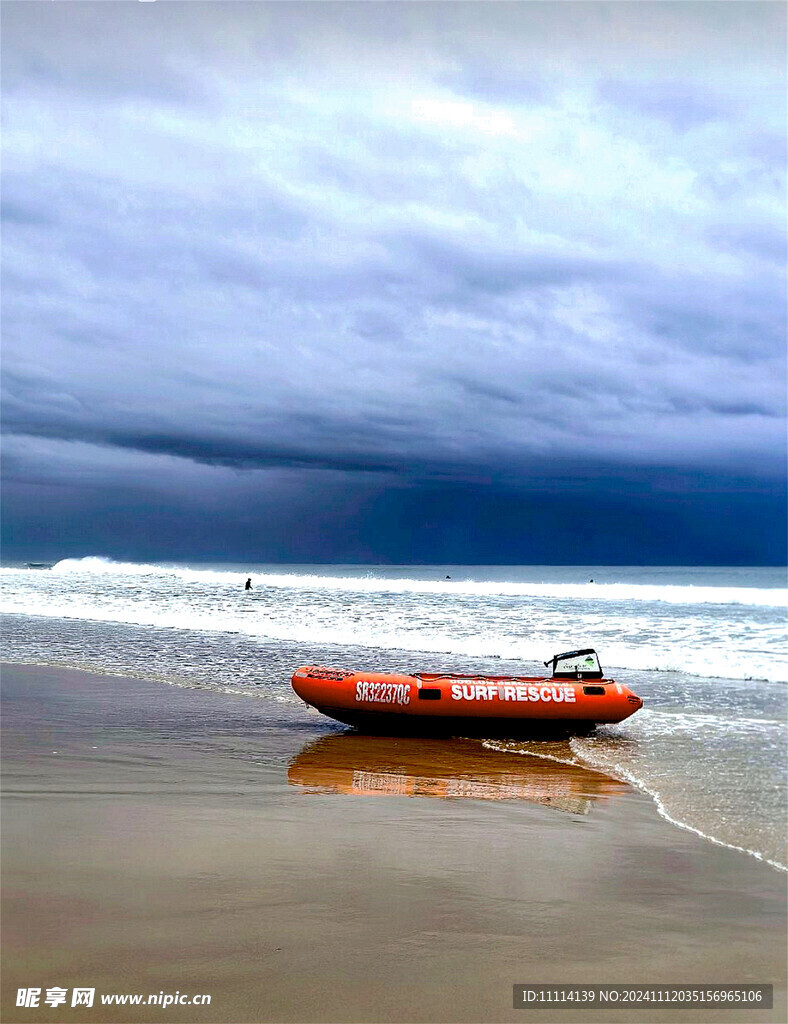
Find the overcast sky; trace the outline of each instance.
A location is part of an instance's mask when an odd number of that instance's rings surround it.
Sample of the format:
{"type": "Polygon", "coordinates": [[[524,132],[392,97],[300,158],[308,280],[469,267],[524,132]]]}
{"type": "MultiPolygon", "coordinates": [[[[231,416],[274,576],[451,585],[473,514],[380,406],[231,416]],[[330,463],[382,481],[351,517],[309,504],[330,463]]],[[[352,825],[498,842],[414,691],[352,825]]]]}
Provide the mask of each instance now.
{"type": "Polygon", "coordinates": [[[786,8],[782,3],[159,3],[2,3],[4,557],[106,554],[118,557],[470,562],[778,562],[785,558],[785,306],[786,8]]]}

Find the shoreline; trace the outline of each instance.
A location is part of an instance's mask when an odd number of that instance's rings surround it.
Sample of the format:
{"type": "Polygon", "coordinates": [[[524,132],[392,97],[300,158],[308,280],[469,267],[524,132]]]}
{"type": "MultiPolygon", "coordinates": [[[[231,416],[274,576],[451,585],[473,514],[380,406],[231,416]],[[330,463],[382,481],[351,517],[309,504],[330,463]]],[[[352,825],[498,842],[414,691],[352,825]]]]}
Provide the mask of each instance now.
{"type": "MultiPolygon", "coordinates": [[[[3,664],[4,864],[4,1020],[378,1021],[581,1021],[582,1011],[513,1011],[510,988],[515,982],[774,983],[774,1011],[747,1011],[747,1021],[785,1019],[785,881],[773,867],[672,825],[659,816],[651,798],[602,772],[471,747],[459,740],[409,745],[345,732],[297,706],[192,687],[70,669],[3,664]],[[151,1011],[18,1009],[11,1005],[18,985],[94,985],[97,991],[212,992],[212,1007],[151,1011]]],[[[678,1021],[680,1013],[655,1010],[608,1012],[609,1020],[678,1021]]],[[[719,1020],[714,1011],[693,1010],[688,1020],[719,1020]]]]}
{"type": "MultiPolygon", "coordinates": [[[[587,753],[570,750],[564,758],[544,751],[525,751],[529,757],[547,760],[570,766],[577,765],[590,771],[614,778],[635,790],[651,802],[658,816],[672,827],[686,831],[715,846],[737,852],[768,866],[781,873],[788,873],[788,865],[771,858],[759,851],[721,839],[675,816],[666,808],[662,797],[639,778],[620,766],[617,772],[606,766],[596,764],[587,753]]],[[[261,692],[226,685],[219,688],[201,681],[182,677],[170,677],[140,674],[88,666],[75,667],[58,662],[0,662],[0,669],[6,666],[35,667],[73,672],[83,672],[94,676],[141,682],[233,696],[246,697],[263,702],[276,699],[261,692]]],[[[480,740],[490,750],[504,750],[508,741],[480,740]]],[[[339,727],[335,721],[322,718],[323,724],[333,728],[339,727]]]]}

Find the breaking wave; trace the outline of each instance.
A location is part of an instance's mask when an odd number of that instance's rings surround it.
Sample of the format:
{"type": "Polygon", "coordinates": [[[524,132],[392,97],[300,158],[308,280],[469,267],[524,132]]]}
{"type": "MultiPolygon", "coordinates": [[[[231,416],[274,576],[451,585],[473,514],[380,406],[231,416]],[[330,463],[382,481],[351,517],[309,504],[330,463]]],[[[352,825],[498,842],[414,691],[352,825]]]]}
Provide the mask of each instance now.
{"type": "MultiPolygon", "coordinates": [[[[788,590],[782,588],[722,587],[666,584],[662,585],[627,583],[534,583],[527,582],[419,579],[376,576],[328,575],[309,573],[280,573],[267,571],[255,574],[256,585],[275,588],[299,590],[323,590],[361,593],[418,594],[515,597],[573,601],[641,602],[662,602],[672,604],[740,604],[761,607],[788,607],[788,590]]],[[[207,583],[237,587],[240,570],[189,568],[175,565],[117,562],[100,557],[59,560],[50,571],[60,575],[75,574],[170,578],[190,584],[207,583]]]]}

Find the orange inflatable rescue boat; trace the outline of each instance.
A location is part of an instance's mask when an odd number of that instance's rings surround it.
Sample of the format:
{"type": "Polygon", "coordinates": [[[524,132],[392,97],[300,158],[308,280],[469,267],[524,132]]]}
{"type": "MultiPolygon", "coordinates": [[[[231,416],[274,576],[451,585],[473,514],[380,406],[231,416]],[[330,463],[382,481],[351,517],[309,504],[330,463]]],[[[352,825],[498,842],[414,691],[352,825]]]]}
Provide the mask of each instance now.
{"type": "Polygon", "coordinates": [[[604,677],[595,650],[587,649],[558,654],[545,665],[553,665],[550,677],[526,677],[420,673],[410,675],[375,672],[351,672],[311,666],[298,668],[292,678],[292,687],[301,699],[325,715],[369,733],[415,733],[434,735],[514,736],[548,734],[587,733],[600,723],[619,723],[641,708],[642,700],[622,684],[604,677]]]}

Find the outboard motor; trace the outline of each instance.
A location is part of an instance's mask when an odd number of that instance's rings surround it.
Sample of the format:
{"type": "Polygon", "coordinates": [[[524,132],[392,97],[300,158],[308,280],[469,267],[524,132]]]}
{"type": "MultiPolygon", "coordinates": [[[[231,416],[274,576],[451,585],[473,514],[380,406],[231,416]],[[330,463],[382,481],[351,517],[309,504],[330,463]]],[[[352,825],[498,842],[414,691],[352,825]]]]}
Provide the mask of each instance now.
{"type": "Polygon", "coordinates": [[[544,662],[545,666],[553,665],[552,678],[567,679],[603,679],[603,674],[598,657],[594,649],[583,649],[556,655],[551,660],[544,662]]]}

